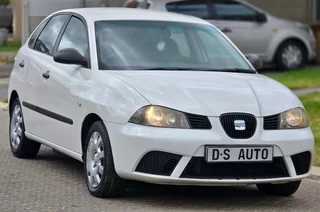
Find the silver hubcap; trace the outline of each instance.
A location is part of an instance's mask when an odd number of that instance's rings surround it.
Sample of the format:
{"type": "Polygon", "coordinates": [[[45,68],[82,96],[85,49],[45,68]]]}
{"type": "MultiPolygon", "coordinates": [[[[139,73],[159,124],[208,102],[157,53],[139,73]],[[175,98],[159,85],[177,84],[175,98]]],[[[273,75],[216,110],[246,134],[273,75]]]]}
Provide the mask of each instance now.
{"type": "Polygon", "coordinates": [[[11,143],[13,148],[16,149],[18,148],[20,143],[21,143],[22,133],[22,129],[23,119],[21,109],[19,105],[16,105],[14,108],[12,115],[11,124],[10,122],[11,128],[10,136],[11,134],[11,143]]]}
{"type": "Polygon", "coordinates": [[[295,45],[289,45],[283,50],[282,57],[283,63],[287,66],[285,67],[291,68],[295,68],[299,67],[302,62],[303,57],[303,53],[301,49],[297,46],[295,45]]]}
{"type": "Polygon", "coordinates": [[[86,162],[87,174],[88,180],[91,186],[95,188],[98,187],[101,181],[103,175],[104,167],[104,149],[103,142],[101,136],[98,132],[94,132],[91,136],[87,150],[86,162]]]}

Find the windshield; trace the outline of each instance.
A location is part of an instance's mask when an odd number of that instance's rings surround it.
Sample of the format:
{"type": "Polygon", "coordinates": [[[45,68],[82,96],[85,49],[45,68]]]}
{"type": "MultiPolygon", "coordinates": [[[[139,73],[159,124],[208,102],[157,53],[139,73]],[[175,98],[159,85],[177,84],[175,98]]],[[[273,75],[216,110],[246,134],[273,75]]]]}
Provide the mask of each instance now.
{"type": "Polygon", "coordinates": [[[252,71],[251,67],[227,40],[213,27],[206,25],[183,23],[151,21],[99,21],[95,23],[97,42],[99,69],[102,70],[208,70],[230,70],[239,69],[252,71]]]}

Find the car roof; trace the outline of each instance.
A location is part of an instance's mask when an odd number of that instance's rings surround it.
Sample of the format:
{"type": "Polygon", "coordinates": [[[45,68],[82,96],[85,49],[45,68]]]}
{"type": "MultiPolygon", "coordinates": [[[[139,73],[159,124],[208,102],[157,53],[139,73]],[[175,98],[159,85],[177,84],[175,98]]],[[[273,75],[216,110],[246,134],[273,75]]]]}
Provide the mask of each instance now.
{"type": "Polygon", "coordinates": [[[201,24],[206,24],[208,25],[211,24],[201,19],[196,17],[166,12],[149,10],[132,8],[79,8],[75,9],[71,9],[61,10],[53,14],[65,12],[75,13],[81,15],[85,19],[92,22],[96,21],[107,20],[136,20],[157,21],[162,21],[183,22],[201,24]]]}

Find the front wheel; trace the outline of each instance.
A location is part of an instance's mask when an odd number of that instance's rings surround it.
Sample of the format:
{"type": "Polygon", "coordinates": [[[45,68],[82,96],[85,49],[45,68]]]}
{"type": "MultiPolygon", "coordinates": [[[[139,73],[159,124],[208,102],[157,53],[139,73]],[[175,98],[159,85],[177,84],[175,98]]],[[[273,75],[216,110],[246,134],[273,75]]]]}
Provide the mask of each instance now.
{"type": "Polygon", "coordinates": [[[113,197],[121,195],[125,188],[125,181],[118,176],[115,170],[112,152],[109,138],[108,133],[102,121],[98,121],[93,124],[90,129],[87,135],[86,142],[86,146],[84,154],[84,163],[85,175],[87,186],[89,191],[93,196],[100,197],[113,197]]]}
{"type": "Polygon", "coordinates": [[[20,158],[31,158],[36,157],[39,151],[41,144],[34,141],[28,139],[25,135],[25,128],[22,110],[20,102],[18,98],[16,99],[15,99],[10,109],[10,124],[9,128],[10,144],[11,150],[14,156],[20,158]]]}
{"type": "Polygon", "coordinates": [[[282,44],[279,48],[277,52],[275,57],[275,61],[277,66],[280,70],[291,70],[299,68],[307,61],[307,51],[305,47],[304,47],[302,43],[292,40],[293,41],[288,41],[282,44]]]}
{"type": "Polygon", "coordinates": [[[301,181],[300,179],[300,181],[288,182],[289,183],[279,184],[257,184],[257,188],[258,188],[260,192],[270,195],[277,196],[290,196],[294,194],[298,189],[300,187],[301,181]]]}

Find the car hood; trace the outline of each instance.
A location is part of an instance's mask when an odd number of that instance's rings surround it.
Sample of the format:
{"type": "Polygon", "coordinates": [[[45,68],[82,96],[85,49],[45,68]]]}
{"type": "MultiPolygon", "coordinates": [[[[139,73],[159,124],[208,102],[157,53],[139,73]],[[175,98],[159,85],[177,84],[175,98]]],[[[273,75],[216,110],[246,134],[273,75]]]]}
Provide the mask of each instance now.
{"type": "Polygon", "coordinates": [[[120,71],[118,72],[111,72],[114,76],[122,80],[135,89],[153,105],[158,105],[189,113],[210,116],[220,116],[221,114],[234,112],[243,113],[249,113],[258,117],[276,114],[294,107],[302,107],[299,100],[289,89],[269,78],[258,74],[248,74],[220,72],[180,71],[120,71]]]}

